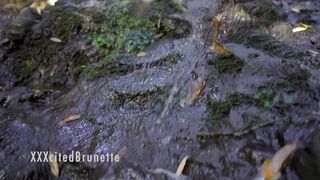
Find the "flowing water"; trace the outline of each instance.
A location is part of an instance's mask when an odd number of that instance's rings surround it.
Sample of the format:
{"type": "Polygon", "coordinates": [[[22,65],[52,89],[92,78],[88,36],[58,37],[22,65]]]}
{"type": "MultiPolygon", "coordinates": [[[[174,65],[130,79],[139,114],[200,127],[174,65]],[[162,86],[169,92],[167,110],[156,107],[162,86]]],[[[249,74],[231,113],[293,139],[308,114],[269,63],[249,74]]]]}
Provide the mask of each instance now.
{"type": "MultiPolygon", "coordinates": [[[[241,65],[216,64],[218,58],[210,51],[213,16],[222,10],[219,1],[211,0],[187,0],[182,3],[189,12],[169,14],[179,25],[175,31],[175,36],[158,40],[145,48],[146,56],[124,55],[109,64],[104,73],[94,78],[83,76],[73,76],[74,68],[77,64],[86,63],[88,67],[100,59],[90,55],[95,50],[92,44],[76,36],[61,44],[48,44],[44,54],[40,50],[39,55],[42,64],[32,70],[32,76],[21,81],[15,74],[20,69],[12,62],[33,61],[18,54],[27,51],[38,52],[36,48],[42,40],[37,39],[38,29],[48,32],[43,19],[34,21],[32,27],[25,32],[31,39],[26,39],[17,47],[10,43],[2,29],[13,19],[4,18],[0,19],[1,61],[0,86],[6,88],[0,91],[0,179],[36,179],[41,177],[45,179],[54,179],[48,163],[30,163],[31,151],[46,150],[68,154],[74,151],[79,151],[83,154],[99,154],[116,153],[120,155],[120,163],[96,163],[90,162],[74,163],[70,162],[60,164],[59,179],[167,179],[169,172],[175,172],[180,162],[185,156],[189,156],[188,166],[185,170],[186,178],[197,179],[254,179],[265,158],[269,157],[285,144],[301,141],[302,147],[306,146],[318,128],[320,104],[320,87],[318,59],[309,57],[303,58],[290,56],[299,48],[281,49],[282,45],[266,49],[264,45],[250,44],[251,33],[246,34],[245,42],[241,37],[233,39],[226,36],[225,46],[237,57],[241,59],[241,65]],[[193,85],[200,79],[206,80],[206,89],[191,104],[184,104],[188,95],[194,93],[193,85]],[[53,74],[45,89],[37,89],[37,83],[48,74],[53,74]],[[69,115],[81,115],[79,119],[61,125],[60,121],[69,115]],[[199,138],[199,133],[211,131],[221,134],[207,139],[199,138]],[[238,98],[237,93],[255,98],[256,103],[238,98]],[[47,56],[53,56],[52,65],[46,61],[47,56]],[[162,169],[166,173],[157,173],[156,168],[162,169]],[[262,124],[266,124],[260,128],[249,129],[262,124]],[[240,137],[231,133],[239,131],[240,137]],[[30,43],[36,47],[25,47],[30,43]],[[278,53],[270,51],[280,49],[278,53]],[[51,55],[50,46],[54,49],[51,55]]],[[[84,1],[80,2],[69,0],[57,5],[54,10],[76,11],[79,7],[104,9],[111,1],[84,1]]],[[[287,179],[297,179],[305,177],[299,170],[303,166],[296,162],[297,166],[286,169],[283,177],[287,179]]],[[[44,18],[50,19],[51,14],[44,14],[44,18]]]]}

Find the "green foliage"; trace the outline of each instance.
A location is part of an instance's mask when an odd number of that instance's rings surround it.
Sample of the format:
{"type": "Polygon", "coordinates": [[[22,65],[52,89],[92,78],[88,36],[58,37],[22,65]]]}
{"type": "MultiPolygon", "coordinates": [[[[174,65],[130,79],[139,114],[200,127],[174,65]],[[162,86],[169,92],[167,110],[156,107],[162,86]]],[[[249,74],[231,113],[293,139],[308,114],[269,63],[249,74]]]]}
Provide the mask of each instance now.
{"type": "Polygon", "coordinates": [[[154,41],[154,37],[156,30],[155,23],[149,20],[143,20],[130,16],[129,12],[126,6],[118,3],[115,3],[110,5],[106,11],[105,15],[106,19],[104,23],[100,29],[96,34],[92,36],[93,41],[97,44],[104,49],[104,55],[108,56],[111,55],[116,55],[123,52],[130,53],[134,53],[143,50],[146,46],[154,41]]]}
{"type": "Polygon", "coordinates": [[[255,95],[254,99],[256,100],[256,103],[266,109],[269,109],[273,107],[274,105],[275,104],[273,94],[272,96],[267,93],[268,92],[264,90],[259,93],[255,95]]]}

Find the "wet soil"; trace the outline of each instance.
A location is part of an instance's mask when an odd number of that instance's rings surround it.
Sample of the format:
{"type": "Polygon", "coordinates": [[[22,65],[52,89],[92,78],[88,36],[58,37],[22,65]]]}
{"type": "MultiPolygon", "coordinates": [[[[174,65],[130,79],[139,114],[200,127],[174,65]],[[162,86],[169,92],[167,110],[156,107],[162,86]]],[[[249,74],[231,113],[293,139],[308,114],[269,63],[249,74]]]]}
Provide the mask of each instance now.
{"type": "MultiPolygon", "coordinates": [[[[319,52],[320,34],[318,17],[320,10],[311,5],[300,6],[313,20],[304,22],[311,24],[312,28],[306,32],[292,33],[292,28],[304,19],[303,12],[295,14],[288,10],[297,4],[296,2],[272,1],[236,1],[232,4],[211,0],[185,0],[182,5],[188,12],[167,12],[176,25],[174,30],[145,48],[145,56],[141,57],[131,54],[122,54],[113,58],[105,58],[99,53],[101,49],[88,38],[103,21],[97,17],[112,1],[60,1],[56,6],[48,8],[40,15],[30,8],[23,9],[17,17],[0,14],[0,154],[0,179],[53,179],[48,163],[30,163],[30,151],[43,150],[55,151],[68,154],[72,151],[79,151],[83,154],[97,154],[116,153],[121,154],[120,163],[95,163],[89,162],[60,164],[60,179],[169,179],[165,173],[155,173],[155,169],[159,168],[175,172],[180,162],[185,156],[189,156],[188,167],[184,172],[186,179],[252,179],[256,177],[264,160],[269,157],[286,144],[295,142],[299,144],[299,149],[294,155],[293,160],[284,171],[282,179],[318,179],[320,163],[311,159],[319,157],[319,137],[318,133],[320,117],[320,55],[310,54],[308,50],[319,52]],[[223,30],[218,39],[235,55],[231,57],[220,57],[210,50],[213,29],[212,20],[217,13],[223,16],[223,30]],[[206,79],[206,88],[191,105],[182,105],[198,78],[206,79]],[[62,118],[79,113],[80,119],[60,125],[62,118]],[[61,38],[62,42],[58,43],[49,39],[53,37],[61,38]],[[215,136],[205,136],[209,132],[216,134],[215,136]]],[[[317,1],[309,1],[317,8],[317,1]]]]}

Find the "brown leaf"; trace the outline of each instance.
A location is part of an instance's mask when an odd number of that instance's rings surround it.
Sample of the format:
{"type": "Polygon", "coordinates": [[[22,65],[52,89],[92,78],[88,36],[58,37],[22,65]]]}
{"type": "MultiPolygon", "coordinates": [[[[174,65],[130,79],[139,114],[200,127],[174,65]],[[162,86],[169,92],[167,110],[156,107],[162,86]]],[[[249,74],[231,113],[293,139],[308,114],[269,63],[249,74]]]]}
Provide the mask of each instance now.
{"type": "Polygon", "coordinates": [[[0,91],[5,91],[7,89],[4,87],[0,86],[0,91]]]}
{"type": "Polygon", "coordinates": [[[218,41],[214,41],[213,45],[210,49],[218,55],[220,56],[229,57],[233,55],[231,52],[220,43],[218,41]]]}
{"type": "Polygon", "coordinates": [[[58,66],[57,65],[56,63],[51,70],[50,73],[50,77],[52,77],[55,73],[58,66]]]}
{"type": "Polygon", "coordinates": [[[60,176],[59,175],[59,165],[57,160],[57,156],[55,155],[50,151],[49,154],[49,162],[48,160],[50,168],[52,174],[56,177],[60,176]]]}
{"type": "Polygon", "coordinates": [[[284,167],[285,167],[286,163],[296,149],[296,144],[288,144],[275,153],[275,155],[270,159],[265,160],[265,161],[262,166],[261,176],[265,178],[265,180],[271,180],[279,178],[284,167]]]}
{"type": "Polygon", "coordinates": [[[191,91],[189,92],[187,97],[182,105],[183,108],[186,105],[184,104],[188,105],[192,105],[197,98],[202,94],[206,86],[206,81],[204,79],[200,78],[197,79],[197,80],[193,82],[191,91]]]}
{"type": "Polygon", "coordinates": [[[221,14],[219,14],[216,16],[215,17],[213,21],[213,25],[216,30],[220,30],[220,29],[222,22],[222,18],[221,14]]]}
{"type": "Polygon", "coordinates": [[[64,119],[59,122],[60,125],[64,125],[65,123],[79,119],[81,116],[80,114],[76,114],[74,115],[70,115],[65,117],[64,119]]]}
{"type": "Polygon", "coordinates": [[[189,157],[190,156],[185,156],[180,163],[177,169],[176,174],[177,175],[182,175],[184,170],[187,163],[187,161],[189,157]]]}
{"type": "Polygon", "coordinates": [[[140,52],[139,52],[135,55],[138,57],[142,57],[146,56],[146,53],[142,51],[140,52]]]}

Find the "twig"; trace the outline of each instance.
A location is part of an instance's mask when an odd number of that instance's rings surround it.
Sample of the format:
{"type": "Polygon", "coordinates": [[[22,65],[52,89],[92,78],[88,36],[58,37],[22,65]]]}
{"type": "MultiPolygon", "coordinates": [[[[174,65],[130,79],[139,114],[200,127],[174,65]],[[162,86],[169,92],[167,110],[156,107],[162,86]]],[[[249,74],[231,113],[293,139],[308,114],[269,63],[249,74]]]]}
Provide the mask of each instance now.
{"type": "Polygon", "coordinates": [[[225,136],[230,136],[239,137],[247,134],[259,128],[261,128],[272,124],[279,121],[279,119],[277,119],[275,120],[266,122],[259,124],[256,125],[249,128],[244,129],[244,130],[233,132],[206,132],[201,132],[197,134],[197,137],[203,139],[216,137],[225,136]]]}

